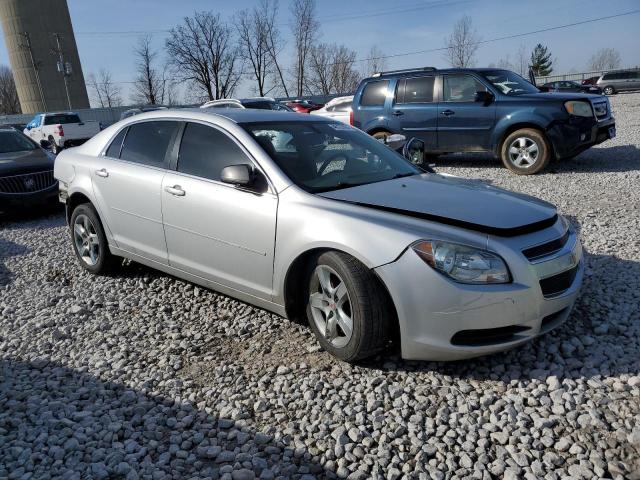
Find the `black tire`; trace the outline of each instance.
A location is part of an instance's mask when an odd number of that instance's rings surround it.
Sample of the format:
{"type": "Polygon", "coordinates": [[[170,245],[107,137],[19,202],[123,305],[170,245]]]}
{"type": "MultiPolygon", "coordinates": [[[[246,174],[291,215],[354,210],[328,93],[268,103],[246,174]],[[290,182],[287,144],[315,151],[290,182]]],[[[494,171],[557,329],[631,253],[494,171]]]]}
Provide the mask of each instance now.
{"type": "Polygon", "coordinates": [[[605,86],[602,91],[605,95],[613,95],[616,93],[614,88],[611,86],[605,86]]]}
{"type": "Polygon", "coordinates": [[[58,155],[62,149],[58,146],[53,137],[49,137],[49,141],[51,145],[51,151],[54,155],[58,155]]]}
{"type": "Polygon", "coordinates": [[[530,175],[538,173],[545,169],[551,160],[552,154],[551,148],[546,138],[540,131],[529,128],[525,128],[514,131],[506,137],[502,143],[500,151],[500,157],[504,166],[514,173],[521,175],[530,175]],[[517,148],[517,153],[510,149],[517,148]]]}
{"type": "MultiPolygon", "coordinates": [[[[348,362],[355,362],[371,356],[385,348],[389,340],[392,311],[388,297],[376,276],[364,265],[356,259],[342,252],[330,251],[321,254],[311,262],[306,278],[307,287],[305,291],[306,311],[309,323],[321,346],[335,357],[348,362]],[[326,269],[327,267],[338,275],[332,279],[336,287],[343,281],[346,288],[350,316],[352,323],[352,332],[346,344],[338,346],[334,344],[335,339],[328,339],[313,315],[329,318],[331,312],[327,315],[311,306],[311,293],[323,295],[317,273],[317,268],[326,269]]],[[[336,307],[338,300],[333,303],[333,314],[339,310],[346,310],[344,302],[341,307],[336,307]]],[[[331,304],[327,304],[327,310],[332,309],[331,304]]],[[[337,330],[344,333],[339,324],[337,330]]]]}
{"type": "Polygon", "coordinates": [[[377,140],[385,140],[389,135],[390,137],[391,133],[387,131],[380,131],[373,133],[371,136],[377,140]]]}
{"type": "Polygon", "coordinates": [[[108,242],[102,225],[95,208],[89,203],[79,205],[73,210],[70,221],[70,230],[73,249],[80,264],[83,268],[91,273],[100,275],[108,273],[115,267],[120,259],[112,254],[109,250],[108,242]],[[85,230],[92,234],[95,234],[95,243],[91,245],[96,245],[98,249],[94,249],[87,243],[88,249],[81,252],[81,248],[80,241],[81,235],[75,231],[76,223],[86,225],[83,219],[87,219],[90,223],[90,228],[85,230]],[[98,253],[90,255],[89,251],[98,253]],[[94,255],[96,263],[92,263],[94,255]]]}

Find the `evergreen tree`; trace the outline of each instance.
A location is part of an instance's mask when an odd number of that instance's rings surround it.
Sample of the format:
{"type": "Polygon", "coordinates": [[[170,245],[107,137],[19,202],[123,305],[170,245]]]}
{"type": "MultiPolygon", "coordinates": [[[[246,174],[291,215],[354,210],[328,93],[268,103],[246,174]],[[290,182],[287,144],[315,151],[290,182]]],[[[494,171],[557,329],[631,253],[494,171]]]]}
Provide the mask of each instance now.
{"type": "Polygon", "coordinates": [[[532,53],[530,59],[532,69],[535,76],[546,76],[552,73],[553,69],[552,64],[551,53],[547,47],[541,44],[537,44],[532,53]]]}

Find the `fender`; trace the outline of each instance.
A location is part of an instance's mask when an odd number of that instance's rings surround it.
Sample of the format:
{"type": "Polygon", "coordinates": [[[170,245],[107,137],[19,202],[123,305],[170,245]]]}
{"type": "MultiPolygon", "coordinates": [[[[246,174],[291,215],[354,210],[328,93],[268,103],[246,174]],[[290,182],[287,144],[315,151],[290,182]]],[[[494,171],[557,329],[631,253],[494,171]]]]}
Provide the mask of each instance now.
{"type": "Polygon", "coordinates": [[[521,128],[533,127],[545,132],[554,119],[549,115],[543,112],[542,109],[535,107],[525,109],[521,109],[514,112],[505,113],[498,111],[497,116],[498,120],[495,125],[491,137],[491,149],[499,155],[498,149],[502,140],[505,136],[506,132],[516,126],[521,126],[521,128]]]}

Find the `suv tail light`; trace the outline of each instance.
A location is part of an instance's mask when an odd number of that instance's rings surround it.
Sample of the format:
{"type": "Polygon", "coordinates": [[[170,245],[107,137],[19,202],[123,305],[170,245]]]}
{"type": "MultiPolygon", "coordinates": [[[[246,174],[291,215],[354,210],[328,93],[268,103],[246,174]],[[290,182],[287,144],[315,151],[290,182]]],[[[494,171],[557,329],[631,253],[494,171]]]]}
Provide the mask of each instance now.
{"type": "Polygon", "coordinates": [[[64,130],[62,125],[57,125],[56,128],[57,128],[57,132],[60,137],[64,136],[64,130]]]}
{"type": "Polygon", "coordinates": [[[349,114],[349,124],[352,126],[354,126],[354,113],[352,109],[349,114]]]}

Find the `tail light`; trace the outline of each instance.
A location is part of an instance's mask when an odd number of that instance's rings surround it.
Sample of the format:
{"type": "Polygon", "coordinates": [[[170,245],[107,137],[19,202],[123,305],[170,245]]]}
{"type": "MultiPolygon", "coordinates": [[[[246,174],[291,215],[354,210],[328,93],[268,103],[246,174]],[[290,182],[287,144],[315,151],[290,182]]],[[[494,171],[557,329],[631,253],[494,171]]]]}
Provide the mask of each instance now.
{"type": "Polygon", "coordinates": [[[64,136],[64,130],[62,125],[57,125],[56,128],[57,128],[57,132],[60,137],[64,136]]]}
{"type": "Polygon", "coordinates": [[[352,109],[349,114],[349,124],[352,126],[354,126],[354,113],[352,109]]]}

